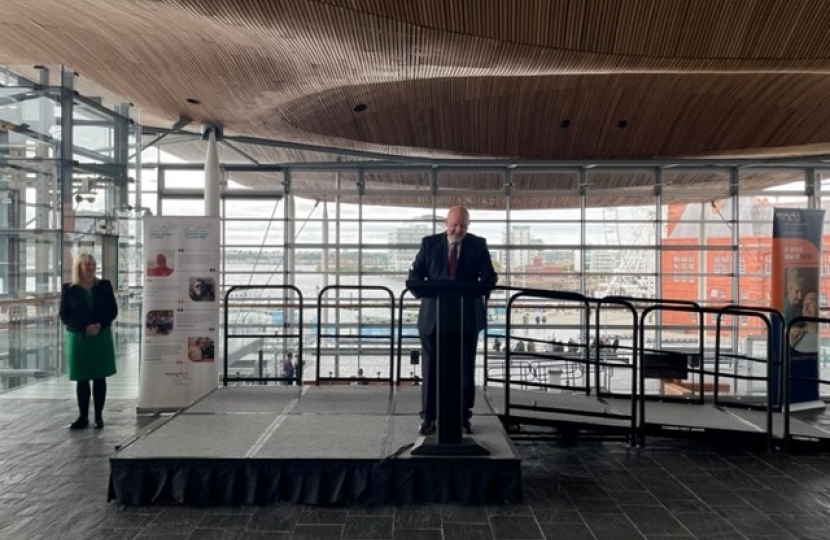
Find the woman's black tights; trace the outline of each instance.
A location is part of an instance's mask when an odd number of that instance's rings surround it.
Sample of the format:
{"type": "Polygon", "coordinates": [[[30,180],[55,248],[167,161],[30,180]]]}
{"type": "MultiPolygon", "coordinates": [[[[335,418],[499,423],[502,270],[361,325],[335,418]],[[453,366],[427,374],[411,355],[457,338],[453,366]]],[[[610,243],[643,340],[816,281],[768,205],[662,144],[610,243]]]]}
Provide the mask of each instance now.
{"type": "MultiPolygon", "coordinates": [[[[93,379],[92,392],[92,397],[94,397],[94,401],[95,419],[99,421],[102,417],[102,412],[106,397],[106,378],[93,379]]],[[[79,409],[79,419],[87,419],[90,399],[91,395],[89,380],[77,381],[76,391],[79,409]]]]}

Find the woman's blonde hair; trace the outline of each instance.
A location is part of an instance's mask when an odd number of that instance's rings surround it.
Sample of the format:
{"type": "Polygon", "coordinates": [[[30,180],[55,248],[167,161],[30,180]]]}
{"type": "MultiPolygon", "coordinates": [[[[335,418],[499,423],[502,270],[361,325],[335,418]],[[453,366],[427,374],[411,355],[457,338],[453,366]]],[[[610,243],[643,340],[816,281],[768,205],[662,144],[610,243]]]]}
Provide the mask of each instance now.
{"type": "Polygon", "coordinates": [[[87,260],[91,260],[97,264],[97,262],[91,252],[84,250],[78,253],[75,258],[72,265],[71,275],[71,279],[70,283],[73,285],[79,284],[81,278],[81,274],[80,267],[83,262],[87,260]]]}

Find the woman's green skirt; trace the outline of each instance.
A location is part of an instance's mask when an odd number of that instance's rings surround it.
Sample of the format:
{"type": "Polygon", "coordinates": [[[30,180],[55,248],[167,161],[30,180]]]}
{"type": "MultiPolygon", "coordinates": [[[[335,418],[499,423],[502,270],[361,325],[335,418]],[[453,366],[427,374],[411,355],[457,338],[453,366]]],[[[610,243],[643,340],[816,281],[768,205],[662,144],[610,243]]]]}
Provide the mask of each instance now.
{"type": "Polygon", "coordinates": [[[65,340],[69,379],[73,381],[98,379],[108,377],[116,373],[115,350],[113,336],[111,327],[107,327],[94,336],[89,336],[82,334],[66,331],[65,340]]]}

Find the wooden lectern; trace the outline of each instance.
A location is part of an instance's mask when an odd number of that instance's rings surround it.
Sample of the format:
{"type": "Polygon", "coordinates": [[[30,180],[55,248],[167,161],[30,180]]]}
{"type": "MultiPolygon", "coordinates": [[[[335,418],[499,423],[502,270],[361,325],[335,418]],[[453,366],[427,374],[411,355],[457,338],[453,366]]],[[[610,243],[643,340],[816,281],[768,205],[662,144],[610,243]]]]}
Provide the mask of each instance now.
{"type": "Polygon", "coordinates": [[[491,453],[471,437],[462,437],[463,404],[462,399],[462,366],[464,315],[475,312],[473,308],[464,309],[465,303],[471,303],[488,293],[491,287],[478,281],[436,280],[409,280],[406,287],[420,298],[434,298],[436,303],[436,356],[435,360],[437,401],[436,405],[437,437],[425,437],[423,443],[412,450],[412,456],[485,456],[491,453]]]}

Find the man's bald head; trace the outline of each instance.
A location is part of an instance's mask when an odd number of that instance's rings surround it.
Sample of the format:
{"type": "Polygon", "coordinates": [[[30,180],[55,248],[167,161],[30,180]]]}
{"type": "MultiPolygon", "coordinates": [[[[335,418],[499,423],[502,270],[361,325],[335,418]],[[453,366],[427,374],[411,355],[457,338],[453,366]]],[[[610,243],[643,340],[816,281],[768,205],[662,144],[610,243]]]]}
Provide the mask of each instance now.
{"type": "Polygon", "coordinates": [[[468,210],[461,206],[454,206],[449,209],[445,222],[448,241],[452,243],[461,241],[466,234],[470,223],[470,216],[468,210]]]}

